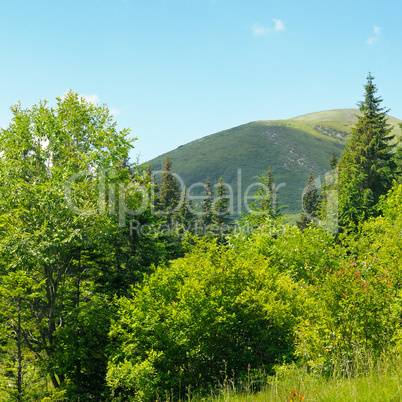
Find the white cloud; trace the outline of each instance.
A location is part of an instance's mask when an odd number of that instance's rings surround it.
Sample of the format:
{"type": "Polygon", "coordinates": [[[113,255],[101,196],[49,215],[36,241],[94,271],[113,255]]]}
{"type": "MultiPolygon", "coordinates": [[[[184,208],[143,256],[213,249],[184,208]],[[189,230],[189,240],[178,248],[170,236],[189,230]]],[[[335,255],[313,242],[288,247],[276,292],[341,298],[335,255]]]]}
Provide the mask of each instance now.
{"type": "Polygon", "coordinates": [[[275,24],[274,30],[277,32],[282,31],[284,31],[285,30],[285,26],[283,22],[282,21],[277,19],[273,19],[273,20],[275,24]]]}
{"type": "Polygon", "coordinates": [[[253,25],[252,30],[254,35],[259,36],[267,34],[269,31],[269,29],[260,25],[261,24],[254,24],[254,27],[253,25]]]}
{"type": "Polygon", "coordinates": [[[379,40],[382,29],[379,26],[375,26],[372,33],[373,35],[367,40],[367,44],[372,45],[378,42],[379,40]]]}
{"type": "Polygon", "coordinates": [[[379,35],[381,32],[381,28],[377,26],[375,26],[373,32],[374,34],[379,35]]]}
{"type": "Polygon", "coordinates": [[[274,22],[274,27],[270,27],[264,26],[260,24],[254,24],[252,28],[252,31],[255,36],[261,36],[266,35],[272,32],[278,32],[283,31],[285,30],[285,26],[283,22],[282,21],[277,19],[273,19],[272,21],[274,22]]]}

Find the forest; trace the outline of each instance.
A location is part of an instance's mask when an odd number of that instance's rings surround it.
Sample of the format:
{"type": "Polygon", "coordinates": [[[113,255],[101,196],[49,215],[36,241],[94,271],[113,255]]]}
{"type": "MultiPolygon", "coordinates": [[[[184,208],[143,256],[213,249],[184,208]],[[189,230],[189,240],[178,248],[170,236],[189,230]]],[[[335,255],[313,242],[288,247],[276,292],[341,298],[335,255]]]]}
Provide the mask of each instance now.
{"type": "MultiPolygon", "coordinates": [[[[128,154],[135,144],[128,129],[119,130],[108,108],[90,103],[70,91],[53,106],[44,100],[24,110],[19,103],[11,107],[13,117],[8,127],[0,130],[0,401],[145,401],[216,400],[230,387],[251,398],[296,370],[318,379],[361,378],[381,363],[388,364],[400,360],[402,348],[402,263],[402,148],[393,133],[372,75],[368,74],[359,115],[340,158],[328,154],[328,174],[321,188],[317,188],[311,173],[302,196],[302,211],[296,223],[291,225],[281,211],[271,169],[259,179],[247,213],[234,217],[231,213],[231,193],[223,178],[215,185],[206,176],[202,196],[190,197],[187,189],[182,189],[172,163],[167,156],[162,173],[157,177],[150,166],[131,163],[128,154]]],[[[288,387],[283,400],[300,401],[312,398],[309,389],[288,387]]]]}

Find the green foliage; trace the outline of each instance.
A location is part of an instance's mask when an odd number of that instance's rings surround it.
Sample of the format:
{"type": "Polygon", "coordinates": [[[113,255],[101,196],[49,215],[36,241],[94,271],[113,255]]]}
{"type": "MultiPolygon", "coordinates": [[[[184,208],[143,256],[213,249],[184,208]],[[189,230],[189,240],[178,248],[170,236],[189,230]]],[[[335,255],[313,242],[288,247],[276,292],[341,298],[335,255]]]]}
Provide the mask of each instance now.
{"type": "Polygon", "coordinates": [[[205,195],[202,201],[201,208],[201,218],[202,224],[206,227],[210,226],[213,222],[214,217],[213,204],[213,196],[214,198],[213,190],[211,186],[211,183],[209,179],[207,179],[204,188],[205,195]]]}
{"type": "Polygon", "coordinates": [[[0,391],[4,391],[11,400],[21,401],[25,399],[28,394],[34,394],[38,381],[35,371],[38,367],[39,356],[34,356],[28,349],[27,339],[33,335],[38,337],[38,334],[30,320],[27,307],[31,304],[37,303],[40,298],[39,290],[43,283],[38,284],[29,277],[22,271],[15,271],[1,277],[0,282],[0,340],[2,347],[0,349],[0,391]]]}
{"type": "MultiPolygon", "coordinates": [[[[157,186],[150,171],[128,165],[128,152],[131,146],[126,129],[118,133],[106,107],[89,104],[71,92],[52,109],[45,101],[24,111],[19,104],[12,108],[14,116],[9,128],[0,131],[0,374],[0,400],[132,400],[181,399],[192,390],[201,395],[212,394],[216,387],[243,384],[248,391],[257,374],[287,373],[301,363],[311,375],[350,375],[362,372],[386,353],[402,353],[402,330],[399,323],[402,312],[402,185],[390,185],[395,172],[389,127],[370,75],[364,102],[345,153],[337,166],[334,151],[329,165],[336,168],[326,176],[320,214],[316,212],[319,196],[310,172],[302,207],[310,215],[321,219],[320,225],[302,225],[304,230],[283,224],[276,211],[276,196],[271,169],[261,178],[253,213],[231,234],[204,237],[182,236],[196,220],[186,190],[179,206],[178,186],[171,169],[171,161],[167,157],[157,206],[149,203],[157,186]],[[337,216],[328,201],[333,193],[339,194],[343,229],[350,223],[355,229],[334,236],[337,216]],[[167,212],[177,211],[161,218],[154,213],[154,206],[167,212]],[[171,232],[175,223],[184,225],[178,232],[171,232]],[[339,186],[337,181],[338,167],[342,170],[339,186]]],[[[343,122],[338,113],[326,112],[319,117],[331,120],[322,125],[311,115],[283,122],[255,123],[219,135],[223,145],[230,135],[234,143],[240,143],[245,129],[250,143],[260,149],[264,136],[283,145],[290,139],[312,144],[318,141],[333,146],[343,122]]],[[[201,208],[203,223],[211,232],[228,224],[228,213],[233,201],[221,177],[214,187],[208,179],[201,208]]],[[[285,396],[292,399],[304,397],[302,388],[290,389],[285,396]]],[[[211,147],[210,136],[203,142],[211,147]]],[[[347,126],[353,121],[348,113],[347,126]]]]}
{"type": "Polygon", "coordinates": [[[338,159],[335,155],[334,150],[332,150],[331,157],[329,161],[329,166],[330,164],[331,169],[335,169],[338,163],[338,159]]]}
{"type": "Polygon", "coordinates": [[[321,228],[315,226],[309,227],[302,231],[294,226],[285,226],[279,236],[257,234],[250,239],[253,245],[259,249],[259,252],[268,257],[272,265],[276,267],[280,272],[284,272],[295,280],[302,283],[313,284],[319,283],[324,279],[327,269],[334,269],[339,266],[341,260],[343,259],[344,251],[336,246],[335,237],[330,233],[321,228]]]}
{"type": "Polygon", "coordinates": [[[192,233],[193,231],[196,220],[195,208],[192,202],[192,200],[188,198],[188,192],[186,188],[185,188],[181,198],[179,206],[177,210],[174,215],[173,219],[174,223],[178,226],[178,230],[180,234],[188,233],[192,233]]]}
{"type": "Polygon", "coordinates": [[[111,334],[115,347],[109,366],[108,380],[115,397],[139,399],[144,394],[150,400],[173,390],[177,396],[189,386],[207,389],[223,380],[226,372],[246,373],[249,367],[266,367],[269,371],[276,361],[293,358],[293,332],[304,303],[304,292],[296,287],[289,278],[271,267],[268,260],[261,255],[231,246],[219,246],[213,241],[199,243],[185,258],[177,260],[167,267],[160,268],[144,281],[143,285],[135,289],[131,298],[119,299],[119,314],[112,327],[111,334]],[[136,374],[145,370],[151,375],[136,374]]]}
{"type": "Polygon", "coordinates": [[[316,306],[300,328],[298,335],[298,353],[313,367],[320,372],[323,368],[329,371],[342,369],[352,373],[358,365],[362,365],[370,359],[376,359],[381,353],[388,352],[394,348],[400,349],[400,328],[399,319],[402,307],[401,300],[401,274],[400,261],[402,257],[400,235],[402,228],[402,186],[397,184],[380,205],[385,215],[369,220],[360,226],[358,233],[351,233],[341,238],[343,244],[348,246],[348,255],[343,258],[338,267],[329,267],[321,281],[310,289],[316,301],[316,306]]]}
{"type": "Polygon", "coordinates": [[[350,224],[354,225],[368,217],[377,215],[377,211],[374,207],[378,202],[381,196],[386,194],[392,186],[396,167],[393,156],[394,152],[392,142],[395,137],[391,134],[392,128],[388,123],[386,110],[380,106],[383,99],[375,96],[377,89],[373,82],[373,77],[369,74],[365,88],[365,100],[359,103],[361,114],[352,130],[351,138],[348,142],[339,162],[339,221],[342,229],[346,229],[350,224]]]}
{"type": "Polygon", "coordinates": [[[229,216],[230,214],[229,208],[230,206],[230,200],[228,196],[228,191],[227,186],[224,184],[222,176],[220,178],[216,188],[217,195],[213,205],[214,218],[214,222],[219,226],[228,224],[230,220],[229,216]]]}
{"type": "Polygon", "coordinates": [[[168,222],[172,222],[172,215],[179,203],[180,199],[180,192],[179,185],[176,178],[174,176],[172,170],[172,163],[167,154],[162,175],[162,182],[159,190],[158,199],[158,204],[161,211],[165,213],[167,218],[168,222]]]}
{"type": "Polygon", "coordinates": [[[301,215],[300,220],[296,222],[298,227],[302,230],[306,228],[311,222],[312,218],[316,218],[318,208],[319,200],[319,194],[317,189],[315,185],[314,179],[312,173],[310,172],[308,180],[302,196],[302,211],[301,215]]]}
{"type": "Polygon", "coordinates": [[[398,328],[398,319],[399,311],[393,308],[393,299],[394,293],[389,276],[380,272],[374,275],[368,273],[364,264],[350,264],[337,271],[329,271],[321,284],[311,288],[316,300],[315,306],[298,330],[298,353],[308,365],[318,372],[327,372],[331,373],[338,370],[351,374],[359,366],[372,359],[378,358],[380,354],[390,349],[394,337],[398,328]]]}
{"type": "MultiPolygon", "coordinates": [[[[50,378],[55,389],[64,387],[67,395],[75,399],[100,398],[104,389],[105,379],[107,334],[111,310],[110,297],[116,294],[125,294],[131,284],[138,282],[152,263],[162,261],[167,253],[159,238],[130,231],[128,210],[135,211],[142,201],[138,187],[148,188],[147,179],[127,165],[128,152],[131,146],[127,130],[117,131],[107,108],[87,103],[71,91],[52,108],[44,102],[25,110],[18,105],[12,108],[14,116],[8,128],[0,131],[0,233],[0,282],[4,284],[15,274],[23,272],[26,280],[37,286],[34,300],[18,296],[21,303],[21,325],[15,336],[13,348],[20,354],[33,356],[31,367],[39,361],[42,376],[50,378]]],[[[155,220],[148,209],[134,218],[144,224],[155,220]]],[[[1,302],[7,304],[4,311],[10,311],[17,301],[4,294],[1,302]]],[[[4,319],[5,327],[17,331],[10,325],[10,317],[4,319]]]]}
{"type": "Polygon", "coordinates": [[[383,215],[365,222],[360,226],[358,234],[345,237],[344,242],[348,245],[350,254],[352,255],[369,269],[370,275],[375,275],[380,271],[387,275],[392,282],[392,288],[397,292],[402,286],[402,267],[400,262],[402,258],[402,243],[400,235],[402,230],[402,185],[396,183],[391,191],[381,200],[380,205],[383,215]]]}
{"type": "Polygon", "coordinates": [[[144,400],[152,400],[156,393],[156,389],[158,386],[159,377],[154,363],[160,358],[163,353],[161,352],[157,353],[152,349],[146,352],[146,356],[145,360],[134,364],[126,359],[116,365],[111,365],[107,375],[108,386],[112,389],[113,400],[120,401],[133,400],[143,401],[144,400]]]}
{"type": "Polygon", "coordinates": [[[59,367],[57,373],[67,379],[64,385],[67,391],[66,396],[71,400],[90,400],[103,398],[107,396],[106,385],[106,369],[108,357],[107,348],[109,343],[108,334],[112,312],[110,308],[106,308],[108,302],[99,296],[94,296],[86,303],[82,303],[73,309],[65,320],[64,325],[56,330],[57,342],[54,353],[55,366],[59,367]]]}
{"type": "Polygon", "coordinates": [[[256,227],[267,224],[271,220],[277,220],[281,217],[280,208],[277,204],[277,192],[274,181],[272,172],[270,168],[268,168],[266,176],[259,176],[259,183],[257,193],[253,198],[253,202],[249,206],[251,211],[247,214],[243,214],[243,221],[252,226],[252,227],[256,227]]]}

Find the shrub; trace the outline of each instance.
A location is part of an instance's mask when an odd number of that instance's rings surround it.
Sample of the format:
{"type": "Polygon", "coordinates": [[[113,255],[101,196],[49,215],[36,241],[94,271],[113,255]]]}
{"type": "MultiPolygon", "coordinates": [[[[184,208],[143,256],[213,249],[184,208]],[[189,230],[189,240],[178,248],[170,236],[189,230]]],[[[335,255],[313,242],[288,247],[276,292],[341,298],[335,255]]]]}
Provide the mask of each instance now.
{"type": "Polygon", "coordinates": [[[314,284],[318,283],[324,279],[328,269],[336,269],[344,257],[344,251],[336,244],[334,235],[320,228],[314,226],[306,228],[302,231],[295,227],[288,226],[281,235],[276,238],[258,235],[254,241],[260,252],[269,258],[272,265],[276,266],[278,270],[286,273],[296,281],[300,281],[310,284],[314,284]]]}
{"type": "Polygon", "coordinates": [[[291,279],[270,266],[268,259],[252,250],[240,250],[230,246],[219,246],[214,242],[205,242],[197,245],[191,253],[184,258],[172,262],[169,267],[159,268],[139,286],[133,290],[132,298],[119,299],[119,315],[113,324],[110,334],[116,345],[110,362],[107,379],[115,397],[130,398],[134,400],[151,399],[171,390],[178,395],[190,386],[208,388],[222,382],[227,374],[246,375],[249,368],[265,368],[269,371],[276,362],[292,358],[294,351],[294,332],[302,307],[305,303],[304,291],[298,289],[291,279]],[[147,377],[137,374],[145,367],[151,375],[147,377]]]}
{"type": "Polygon", "coordinates": [[[297,352],[314,370],[330,372],[343,372],[349,374],[353,373],[358,365],[363,365],[372,358],[376,359],[381,353],[390,348],[394,336],[398,327],[398,315],[393,307],[393,291],[390,278],[383,274],[371,275],[364,272],[364,267],[360,264],[352,263],[345,268],[327,273],[324,281],[319,285],[310,288],[311,293],[315,296],[316,303],[315,307],[310,313],[298,330],[298,345],[297,352]]]}
{"type": "Polygon", "coordinates": [[[310,288],[311,294],[316,301],[316,306],[300,328],[298,334],[298,353],[313,366],[331,371],[337,368],[350,373],[355,371],[356,364],[363,365],[372,358],[377,359],[382,352],[391,350],[401,339],[399,320],[401,313],[401,271],[402,245],[400,235],[402,228],[402,185],[394,188],[382,202],[383,215],[365,222],[360,227],[358,232],[342,236],[342,243],[347,246],[348,257],[336,267],[328,270],[320,282],[310,288]]]}

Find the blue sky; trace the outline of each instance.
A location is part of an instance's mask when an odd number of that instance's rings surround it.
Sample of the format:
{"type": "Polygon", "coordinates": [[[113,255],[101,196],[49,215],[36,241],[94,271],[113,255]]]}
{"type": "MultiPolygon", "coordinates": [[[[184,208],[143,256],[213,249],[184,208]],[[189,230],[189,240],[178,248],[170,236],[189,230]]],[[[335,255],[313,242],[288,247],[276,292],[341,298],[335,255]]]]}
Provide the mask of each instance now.
{"type": "Polygon", "coordinates": [[[20,100],[25,108],[45,98],[52,102],[70,89],[96,102],[106,103],[113,112],[120,128],[130,127],[134,136],[139,137],[131,158],[145,161],[200,137],[252,121],[288,118],[307,113],[329,109],[353,107],[362,99],[365,80],[369,70],[374,76],[384,106],[391,109],[390,114],[402,119],[402,1],[339,1],[194,0],[14,0],[0,2],[0,46],[1,68],[0,126],[7,126],[11,117],[9,107],[20,100]]]}

